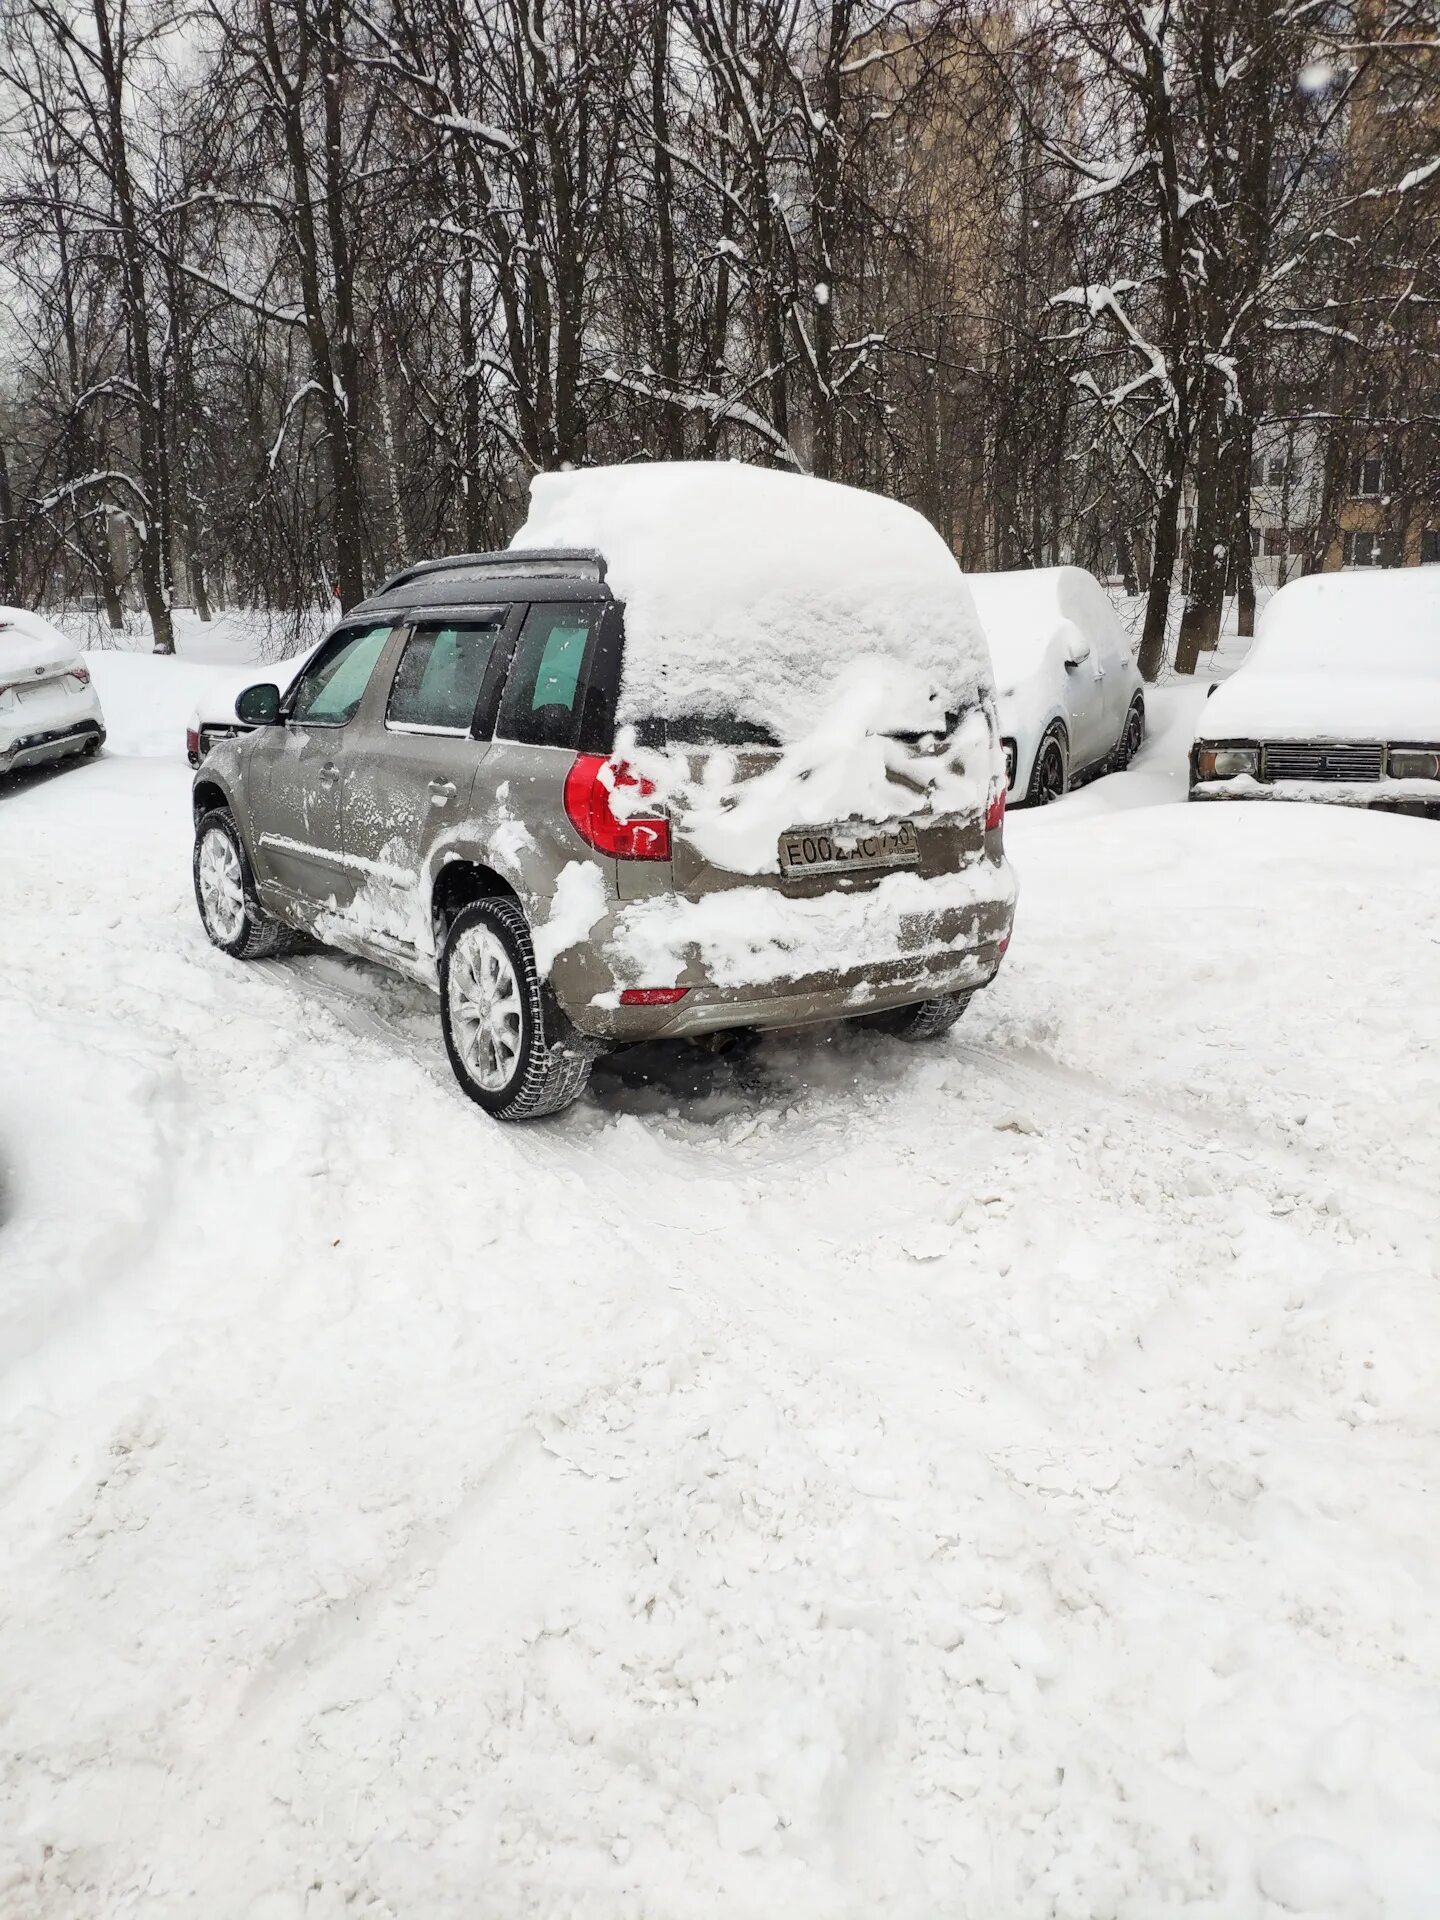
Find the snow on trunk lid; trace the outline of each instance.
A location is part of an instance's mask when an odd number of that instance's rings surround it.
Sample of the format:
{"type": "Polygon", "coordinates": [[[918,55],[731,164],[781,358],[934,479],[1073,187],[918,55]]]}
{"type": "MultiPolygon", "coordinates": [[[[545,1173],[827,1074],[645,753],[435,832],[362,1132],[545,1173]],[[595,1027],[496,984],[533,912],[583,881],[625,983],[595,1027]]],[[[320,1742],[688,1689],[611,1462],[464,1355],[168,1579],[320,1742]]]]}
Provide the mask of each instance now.
{"type": "Polygon", "coordinates": [[[619,688],[616,749],[672,811],[678,879],[702,866],[747,876],[780,875],[782,836],[792,830],[982,816],[999,761],[988,655],[963,577],[944,542],[921,516],[891,500],[810,478],[730,463],[672,464],[536,476],[529,519],[516,536],[517,547],[593,547],[605,558],[608,584],[625,608],[625,652],[619,688]],[[705,741],[684,740],[688,722],[721,715],[731,731],[705,741]]]}

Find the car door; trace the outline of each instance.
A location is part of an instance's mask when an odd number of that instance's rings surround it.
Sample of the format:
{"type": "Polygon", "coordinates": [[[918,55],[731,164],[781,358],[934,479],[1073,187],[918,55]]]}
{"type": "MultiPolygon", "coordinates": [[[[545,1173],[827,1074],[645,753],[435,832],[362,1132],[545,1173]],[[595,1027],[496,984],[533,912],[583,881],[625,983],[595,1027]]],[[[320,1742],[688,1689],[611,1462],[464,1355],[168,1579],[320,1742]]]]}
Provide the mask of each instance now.
{"type": "Polygon", "coordinates": [[[411,616],[384,699],[370,704],[365,723],[347,743],[344,756],[343,852],[355,886],[347,912],[354,935],[381,956],[418,954],[426,957],[434,950],[427,878],[437,853],[467,820],[476,771],[488,749],[495,698],[517,609],[497,605],[456,614],[411,616]]]}
{"type": "Polygon", "coordinates": [[[1072,776],[1096,763],[1108,750],[1110,741],[1107,730],[1106,699],[1107,668],[1100,649],[1073,620],[1063,620],[1059,635],[1070,736],[1070,769],[1072,776]]]}
{"type": "Polygon", "coordinates": [[[262,896],[279,894],[287,917],[310,925],[321,911],[348,906],[355,882],[343,856],[341,751],[344,737],[394,630],[389,621],[342,628],[327,640],[293,683],[283,705],[281,724],[260,729],[245,746],[245,785],[253,864],[262,896]]]}

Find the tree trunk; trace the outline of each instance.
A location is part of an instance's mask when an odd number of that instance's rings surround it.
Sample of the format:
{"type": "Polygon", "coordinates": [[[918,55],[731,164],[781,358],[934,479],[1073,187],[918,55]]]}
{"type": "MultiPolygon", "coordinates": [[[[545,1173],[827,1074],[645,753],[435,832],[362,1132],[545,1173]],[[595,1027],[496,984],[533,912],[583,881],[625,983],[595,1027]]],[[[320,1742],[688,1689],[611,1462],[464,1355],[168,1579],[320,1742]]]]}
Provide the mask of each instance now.
{"type": "Polygon", "coordinates": [[[1201,652],[1212,651],[1218,642],[1232,533],[1220,420],[1213,416],[1206,419],[1201,430],[1195,466],[1195,509],[1190,552],[1190,564],[1175,663],[1176,673],[1193,675],[1201,652]]]}
{"type": "Polygon", "coordinates": [[[1169,485],[1158,502],[1154,529],[1145,620],[1137,664],[1142,677],[1151,684],[1156,680],[1165,662],[1168,613],[1178,549],[1178,525],[1182,487],[1178,476],[1169,485]]]}
{"type": "Polygon", "coordinates": [[[0,439],[0,589],[7,604],[18,604],[21,597],[17,551],[15,539],[13,498],[4,443],[0,439]]]}
{"type": "Polygon", "coordinates": [[[98,63],[104,81],[109,172],[114,192],[122,303],[131,378],[135,386],[140,474],[146,497],[140,566],[143,595],[152,630],[154,653],[174,654],[167,538],[167,483],[162,409],[151,354],[143,244],[129,158],[124,117],[128,80],[125,70],[126,47],[113,42],[108,0],[93,0],[98,63]]]}
{"type": "MultiPolygon", "coordinates": [[[[668,392],[673,394],[680,388],[681,368],[679,314],[679,288],[674,229],[674,187],[667,94],[670,50],[670,20],[672,0],[653,0],[651,59],[651,127],[652,193],[654,198],[659,276],[657,367],[668,392]]],[[[667,404],[661,408],[658,423],[661,450],[668,459],[683,459],[685,451],[685,418],[681,407],[667,404]]]]}

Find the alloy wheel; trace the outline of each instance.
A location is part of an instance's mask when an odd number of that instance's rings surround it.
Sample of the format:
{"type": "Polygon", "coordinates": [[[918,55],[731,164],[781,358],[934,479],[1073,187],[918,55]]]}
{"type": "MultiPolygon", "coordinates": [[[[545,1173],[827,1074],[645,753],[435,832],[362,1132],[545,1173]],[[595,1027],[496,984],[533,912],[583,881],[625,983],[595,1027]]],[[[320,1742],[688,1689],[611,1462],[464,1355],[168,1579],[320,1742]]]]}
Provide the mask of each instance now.
{"type": "Polygon", "coordinates": [[[448,988],[450,1017],[455,1046],[468,1072],[486,1092],[501,1092],[512,1082],[518,1069],[524,1033],[524,1000],[520,978],[503,944],[488,926],[478,925],[467,928],[459,938],[449,964],[448,988]]]}
{"type": "Polygon", "coordinates": [[[200,850],[197,871],[200,898],[208,928],[219,944],[228,946],[236,941],[243,930],[246,908],[242,870],[238,851],[230,835],[220,826],[211,826],[205,834],[200,850]]]}
{"type": "Polygon", "coordinates": [[[1038,784],[1038,794],[1041,804],[1049,804],[1061,797],[1064,792],[1065,778],[1063,758],[1058,744],[1053,740],[1048,742],[1042,754],[1038,784]]]}

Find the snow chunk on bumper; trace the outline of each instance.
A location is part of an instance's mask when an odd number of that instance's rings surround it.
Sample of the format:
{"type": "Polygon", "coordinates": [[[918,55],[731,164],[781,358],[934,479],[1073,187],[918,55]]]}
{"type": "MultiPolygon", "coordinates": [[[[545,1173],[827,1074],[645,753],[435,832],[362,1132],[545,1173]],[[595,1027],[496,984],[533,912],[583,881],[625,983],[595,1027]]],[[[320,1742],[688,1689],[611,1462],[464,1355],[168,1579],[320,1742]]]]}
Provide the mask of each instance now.
{"type": "Polygon", "coordinates": [[[926,879],[912,873],[893,873],[863,892],[834,892],[808,898],[790,898],[766,886],[726,888],[696,899],[661,897],[629,905],[617,915],[607,952],[618,976],[654,986],[678,985],[689,968],[720,989],[768,985],[826,974],[844,975],[903,959],[922,960],[951,949],[958,963],[975,948],[975,915],[989,917],[999,937],[1008,932],[1017,890],[1009,865],[983,861],[951,874],[926,879]]]}

